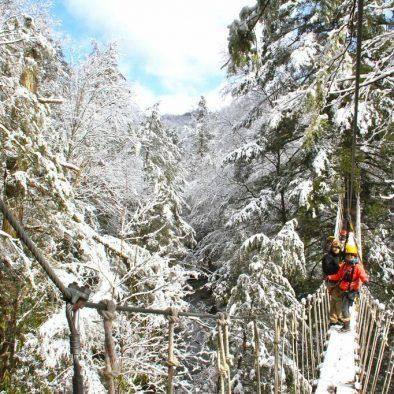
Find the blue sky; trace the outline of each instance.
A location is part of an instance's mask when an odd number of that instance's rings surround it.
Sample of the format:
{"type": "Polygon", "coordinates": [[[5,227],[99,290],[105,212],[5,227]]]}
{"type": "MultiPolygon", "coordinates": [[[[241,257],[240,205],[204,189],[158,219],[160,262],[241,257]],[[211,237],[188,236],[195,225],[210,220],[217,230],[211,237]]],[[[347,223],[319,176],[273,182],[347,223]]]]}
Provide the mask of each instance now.
{"type": "Polygon", "coordinates": [[[116,40],[119,44],[121,69],[133,86],[136,96],[136,100],[143,108],[160,101],[162,112],[179,113],[185,112],[196,106],[201,95],[205,95],[211,108],[215,109],[227,102],[219,94],[225,80],[225,72],[219,69],[226,59],[227,27],[238,14],[243,6],[255,4],[255,0],[163,0],[153,0],[149,2],[141,0],[53,0],[52,13],[62,23],[58,28],[71,38],[65,47],[75,46],[86,52],[92,39],[104,44],[116,40]]]}

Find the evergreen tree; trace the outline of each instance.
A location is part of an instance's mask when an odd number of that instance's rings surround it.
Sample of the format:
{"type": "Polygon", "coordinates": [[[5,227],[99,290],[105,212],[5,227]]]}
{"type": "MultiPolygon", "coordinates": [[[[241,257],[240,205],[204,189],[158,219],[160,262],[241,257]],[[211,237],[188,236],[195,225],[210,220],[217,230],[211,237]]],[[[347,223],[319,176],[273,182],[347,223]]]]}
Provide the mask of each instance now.
{"type": "Polygon", "coordinates": [[[201,158],[208,154],[209,150],[209,142],[211,138],[210,131],[209,133],[207,119],[209,114],[205,97],[202,96],[198,104],[198,107],[194,115],[195,120],[196,136],[196,145],[195,143],[197,153],[201,158]]]}
{"type": "MultiPolygon", "coordinates": [[[[279,218],[285,219],[299,218],[301,236],[306,244],[307,260],[312,262],[321,252],[321,234],[330,234],[334,228],[336,196],[344,190],[344,180],[350,177],[350,138],[353,115],[355,40],[354,33],[355,11],[351,2],[336,2],[286,1],[258,1],[254,7],[245,7],[236,21],[230,26],[229,47],[229,73],[237,75],[239,83],[234,90],[234,94],[255,98],[255,103],[249,112],[239,123],[238,130],[251,129],[256,132],[246,146],[240,148],[227,158],[229,162],[244,160],[251,164],[242,165],[240,173],[255,196],[237,217],[260,217],[267,221],[274,218],[265,216],[261,207],[272,206],[273,201],[277,201],[275,211],[280,213],[279,218]],[[262,204],[260,194],[268,193],[267,205],[262,204]],[[277,170],[278,177],[273,171],[263,169],[270,165],[277,170]],[[252,178],[249,174],[255,174],[263,166],[260,176],[252,178]],[[266,149],[276,154],[276,160],[269,156],[266,149]],[[270,182],[269,186],[263,181],[267,175],[270,182]]],[[[373,1],[367,1],[365,7],[360,116],[357,155],[358,168],[355,177],[361,180],[362,201],[366,203],[362,222],[368,229],[375,220],[374,216],[379,212],[381,224],[389,211],[388,200],[377,197],[377,193],[368,194],[367,190],[379,188],[381,195],[388,196],[388,188],[378,180],[384,174],[389,175],[387,164],[392,158],[392,144],[390,140],[389,93],[392,82],[389,78],[392,46],[388,33],[390,17],[384,10],[390,2],[378,5],[373,1]],[[372,163],[371,159],[378,151],[387,159],[372,163]]],[[[369,237],[365,232],[367,246],[369,237]]]]}
{"type": "MultiPolygon", "coordinates": [[[[135,305],[160,308],[170,305],[188,307],[184,300],[186,281],[190,274],[178,265],[171,266],[168,258],[163,258],[118,238],[98,234],[99,228],[92,228],[88,223],[86,212],[94,212],[94,206],[88,205],[82,212],[75,203],[73,188],[66,176],[63,158],[53,154],[45,137],[54,132],[49,99],[45,96],[56,93],[48,90],[48,86],[57,86],[49,78],[57,77],[53,71],[61,62],[51,42],[37,30],[31,18],[21,16],[20,11],[12,25],[0,26],[1,30],[22,28],[25,35],[16,43],[10,43],[0,47],[1,84],[3,88],[0,98],[0,149],[2,169],[6,169],[6,179],[0,185],[0,189],[7,204],[22,223],[33,240],[52,265],[64,285],[74,282],[91,287],[93,302],[106,298],[124,302],[131,298],[135,305]]],[[[69,331],[64,312],[64,301],[21,243],[14,239],[14,231],[4,220],[0,239],[0,390],[9,391],[44,392],[71,390],[72,362],[69,352],[69,331]]],[[[165,342],[160,342],[167,324],[165,319],[153,316],[124,316],[122,331],[116,331],[116,341],[122,341],[127,360],[120,372],[122,376],[117,383],[117,389],[140,391],[148,387],[156,389],[162,385],[165,366],[151,370],[152,360],[157,364],[166,347],[165,342]],[[136,342],[140,343],[142,333],[147,340],[138,359],[132,357],[130,349],[134,349],[136,342]]],[[[102,323],[94,310],[86,308],[81,313],[79,322],[83,347],[81,356],[84,368],[84,385],[88,392],[104,392],[106,383],[102,371],[104,355],[102,323]]],[[[182,342],[181,347],[188,355],[188,345],[182,342]]],[[[188,382],[180,381],[180,387],[187,386],[188,382]]],[[[106,88],[98,83],[97,90],[106,88]]]]}
{"type": "Polygon", "coordinates": [[[142,144],[141,153],[143,159],[147,193],[147,200],[137,211],[130,224],[129,236],[131,240],[153,252],[157,252],[161,255],[177,258],[186,256],[188,248],[194,246],[194,231],[182,217],[182,210],[185,205],[182,195],[182,188],[184,184],[184,171],[180,164],[180,152],[176,142],[176,135],[165,127],[160,118],[157,107],[155,107],[142,126],[141,131],[141,140],[142,144]]]}

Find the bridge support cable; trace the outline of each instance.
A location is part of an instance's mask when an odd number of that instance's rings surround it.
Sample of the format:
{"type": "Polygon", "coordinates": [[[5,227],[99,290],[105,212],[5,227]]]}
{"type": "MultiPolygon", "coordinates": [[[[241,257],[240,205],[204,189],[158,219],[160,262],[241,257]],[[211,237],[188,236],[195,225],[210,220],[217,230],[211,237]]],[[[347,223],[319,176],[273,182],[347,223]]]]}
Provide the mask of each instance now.
{"type": "Polygon", "coordinates": [[[359,96],[361,66],[362,27],[363,21],[363,0],[358,0],[357,15],[357,31],[356,54],[355,79],[354,108],[354,112],[352,132],[351,166],[349,192],[348,199],[349,197],[348,211],[349,216],[351,207],[354,189],[354,184],[356,163],[356,143],[358,127],[358,118],[359,96]]]}
{"type": "Polygon", "coordinates": [[[56,274],[51,266],[27,234],[21,225],[16,219],[9,209],[5,204],[3,200],[0,197],[0,209],[3,213],[4,217],[11,225],[14,229],[18,236],[30,251],[50,279],[62,294],[66,300],[70,300],[71,294],[69,290],[56,274]]]}

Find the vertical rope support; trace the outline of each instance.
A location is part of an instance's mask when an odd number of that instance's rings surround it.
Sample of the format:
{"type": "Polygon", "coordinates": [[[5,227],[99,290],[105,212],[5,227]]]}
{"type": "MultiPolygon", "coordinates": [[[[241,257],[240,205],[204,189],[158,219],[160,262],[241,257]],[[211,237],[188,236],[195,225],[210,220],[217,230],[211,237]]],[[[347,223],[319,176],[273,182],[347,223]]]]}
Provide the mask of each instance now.
{"type": "Polygon", "coordinates": [[[321,308],[322,304],[321,297],[321,295],[319,291],[316,296],[317,311],[318,321],[319,334],[320,338],[321,348],[321,353],[323,353],[324,349],[324,343],[325,333],[323,324],[323,320],[321,308]]]}
{"type": "Polygon", "coordinates": [[[232,366],[233,362],[233,358],[230,353],[229,338],[229,319],[227,314],[223,314],[221,320],[224,344],[225,360],[227,368],[227,390],[228,394],[231,394],[231,372],[230,367],[232,366]]]}
{"type": "Polygon", "coordinates": [[[297,360],[296,351],[296,320],[295,311],[293,311],[290,327],[291,331],[290,332],[291,335],[292,353],[293,377],[294,381],[294,389],[296,393],[298,389],[298,370],[297,372],[298,366],[296,360],[297,360]]]}
{"type": "Polygon", "coordinates": [[[325,346],[327,330],[326,323],[326,316],[325,305],[324,290],[321,286],[319,290],[320,297],[319,295],[320,300],[321,318],[322,335],[323,341],[323,351],[325,347],[325,346]]]}
{"type": "Polygon", "coordinates": [[[279,394],[279,346],[280,330],[279,319],[277,316],[275,319],[275,328],[274,349],[274,379],[275,377],[274,384],[274,390],[275,394],[279,394]]]}
{"type": "Polygon", "coordinates": [[[301,388],[301,392],[305,392],[305,382],[309,377],[308,370],[309,366],[308,357],[308,341],[307,326],[306,322],[307,318],[306,313],[306,309],[310,302],[303,298],[302,303],[303,307],[302,307],[300,319],[301,319],[301,369],[302,379],[301,388]]]}
{"type": "Polygon", "coordinates": [[[175,374],[175,369],[180,365],[174,354],[174,331],[175,323],[177,323],[179,319],[178,316],[178,312],[176,308],[172,307],[168,309],[169,313],[168,318],[169,325],[168,344],[168,355],[167,364],[168,368],[167,381],[167,394],[174,394],[174,382],[173,382],[175,374]]]}
{"type": "MultiPolygon", "coordinates": [[[[329,289],[325,286],[324,292],[325,310],[325,321],[326,333],[325,338],[327,345],[329,341],[330,332],[329,330],[329,326],[330,318],[329,320],[330,310],[330,299],[329,301],[330,296],[328,290],[329,289]]],[[[327,349],[327,346],[325,346],[325,349],[327,349]]]]}
{"type": "Polygon", "coordinates": [[[371,309],[369,304],[369,300],[366,295],[365,292],[362,292],[363,308],[363,312],[359,327],[360,336],[359,341],[359,351],[360,373],[361,375],[361,370],[363,366],[362,362],[365,351],[365,344],[367,336],[367,333],[371,316],[371,309]]]}
{"type": "Polygon", "coordinates": [[[382,393],[383,394],[388,394],[393,374],[394,366],[394,349],[391,350],[390,358],[388,366],[388,370],[391,372],[386,373],[385,379],[383,384],[382,393]],[[390,367],[391,365],[391,369],[390,367]]]}
{"type": "Polygon", "coordinates": [[[305,342],[305,358],[306,374],[306,378],[310,383],[310,377],[311,363],[309,355],[310,353],[310,349],[312,348],[313,344],[311,344],[308,340],[308,335],[307,333],[309,328],[306,321],[306,316],[304,313],[303,326],[305,342]]]}
{"type": "Polygon", "coordinates": [[[362,345],[364,330],[365,312],[366,314],[365,301],[366,297],[365,297],[363,289],[361,289],[359,298],[360,302],[359,307],[359,313],[357,314],[356,329],[356,351],[355,360],[358,366],[356,370],[356,379],[355,383],[358,384],[360,383],[359,380],[361,368],[361,359],[362,345]]]}
{"type": "MultiPolygon", "coordinates": [[[[366,393],[366,390],[368,386],[370,374],[372,369],[372,366],[374,361],[374,357],[380,329],[381,325],[381,318],[379,309],[377,307],[377,309],[375,317],[375,327],[372,345],[371,350],[369,355],[367,373],[366,371],[365,379],[365,383],[362,387],[362,393],[366,393]]],[[[361,383],[362,385],[362,381],[361,379],[361,383]]]]}
{"type": "Polygon", "coordinates": [[[312,299],[313,316],[314,320],[315,335],[317,352],[318,357],[317,355],[318,364],[320,364],[321,360],[321,353],[322,355],[320,344],[320,340],[319,331],[317,323],[317,314],[315,298],[314,296],[312,299]]]}
{"type": "Polygon", "coordinates": [[[361,206],[360,197],[359,193],[357,193],[356,198],[356,222],[355,235],[358,247],[358,254],[359,256],[361,262],[362,260],[362,252],[361,233],[361,206]]]}
{"type": "Polygon", "coordinates": [[[73,388],[73,394],[83,394],[84,390],[82,372],[82,368],[80,362],[81,347],[80,342],[80,335],[77,326],[77,319],[78,311],[74,309],[73,304],[67,302],[66,307],[66,316],[70,331],[70,352],[72,356],[73,360],[73,366],[74,372],[72,380],[73,388]]]}
{"type": "Polygon", "coordinates": [[[218,352],[218,368],[220,387],[220,392],[224,394],[225,392],[225,381],[229,374],[229,367],[226,361],[226,354],[224,342],[223,328],[225,321],[224,314],[220,313],[217,322],[217,330],[218,352]]]}
{"type": "Polygon", "coordinates": [[[392,322],[392,318],[391,314],[386,314],[385,317],[385,323],[383,331],[382,336],[380,347],[376,364],[371,390],[372,393],[374,393],[377,385],[377,381],[378,377],[381,367],[385,350],[386,346],[388,342],[388,336],[390,328],[392,322]]]}
{"type": "Polygon", "coordinates": [[[366,362],[368,357],[369,352],[369,348],[371,337],[373,331],[373,327],[375,323],[375,314],[374,305],[370,307],[371,311],[370,316],[370,320],[366,334],[366,342],[364,345],[363,356],[361,362],[360,382],[362,383],[364,376],[367,364],[366,362]]]}
{"type": "Polygon", "coordinates": [[[105,341],[105,360],[106,366],[104,372],[108,385],[108,390],[109,394],[116,394],[114,378],[118,376],[118,369],[116,353],[115,349],[115,345],[112,333],[113,331],[113,322],[116,317],[116,306],[113,300],[104,300],[99,303],[106,308],[98,311],[103,318],[105,341]]]}
{"type": "Polygon", "coordinates": [[[256,392],[257,394],[261,394],[261,385],[260,366],[260,361],[259,363],[260,355],[260,340],[258,327],[257,322],[256,320],[253,320],[254,343],[255,351],[254,353],[255,357],[256,382],[256,392]]]}
{"type": "Polygon", "coordinates": [[[315,354],[314,347],[313,338],[312,325],[311,306],[308,308],[308,312],[309,332],[309,339],[311,351],[311,366],[312,364],[313,378],[315,375],[315,373],[317,366],[319,363],[315,354]]]}
{"type": "Polygon", "coordinates": [[[285,354],[285,350],[286,334],[288,333],[287,316],[288,315],[284,314],[283,319],[283,325],[282,330],[283,334],[281,340],[281,346],[280,355],[281,353],[280,360],[280,381],[279,379],[281,393],[282,391],[282,373],[284,364],[285,354]]]}

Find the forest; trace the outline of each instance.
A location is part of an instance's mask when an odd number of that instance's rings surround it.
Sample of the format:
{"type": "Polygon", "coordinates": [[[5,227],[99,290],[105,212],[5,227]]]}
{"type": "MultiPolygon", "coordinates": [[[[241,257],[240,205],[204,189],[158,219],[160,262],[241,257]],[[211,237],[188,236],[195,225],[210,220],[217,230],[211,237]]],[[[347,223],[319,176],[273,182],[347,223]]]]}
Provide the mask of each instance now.
{"type": "MultiPolygon", "coordinates": [[[[392,0],[364,0],[358,122],[355,150],[355,168],[351,167],[354,107],[357,9],[355,0],[256,0],[256,5],[243,7],[228,29],[225,68],[227,75],[224,91],[232,97],[231,103],[218,110],[211,109],[203,95],[185,115],[164,114],[158,104],[146,109],[137,101],[131,83],[121,71],[118,42],[91,43],[90,52],[77,55],[73,63],[66,59],[62,39],[54,30],[55,22],[46,1],[0,0],[0,172],[0,196],[63,283],[89,287],[89,301],[97,303],[105,299],[139,308],[168,309],[214,314],[259,316],[259,368],[263,393],[273,393],[275,316],[301,306],[301,299],[314,292],[323,282],[321,262],[327,237],[334,234],[338,205],[351,176],[360,201],[363,262],[370,279],[367,289],[389,309],[394,309],[393,211],[393,135],[394,41],[392,0]]],[[[9,222],[0,216],[0,393],[71,393],[73,370],[64,300],[9,222]]],[[[162,315],[117,312],[112,333],[118,359],[114,384],[116,393],[165,393],[168,319],[162,315]]],[[[174,338],[176,373],[174,379],[175,393],[217,393],[216,320],[182,319],[177,320],[174,338]]],[[[85,392],[104,393],[108,390],[103,322],[95,309],[82,308],[78,316],[85,392]]],[[[230,347],[232,358],[231,393],[254,393],[253,328],[251,321],[232,321],[230,347]]],[[[282,392],[293,392],[287,379],[282,392]]]]}

